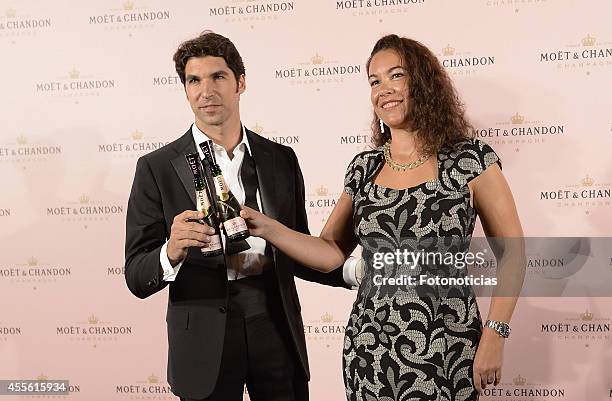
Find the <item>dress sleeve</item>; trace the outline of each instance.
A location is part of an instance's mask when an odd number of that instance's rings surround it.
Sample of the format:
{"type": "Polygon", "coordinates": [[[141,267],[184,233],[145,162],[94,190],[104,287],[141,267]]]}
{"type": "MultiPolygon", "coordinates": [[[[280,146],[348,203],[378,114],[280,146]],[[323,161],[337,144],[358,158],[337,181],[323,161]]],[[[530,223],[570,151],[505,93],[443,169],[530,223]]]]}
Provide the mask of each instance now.
{"type": "Polygon", "coordinates": [[[464,149],[459,159],[459,168],[465,171],[466,178],[466,182],[469,182],[478,176],[490,166],[495,163],[502,167],[500,159],[496,153],[486,142],[476,139],[475,139],[464,149]]]}
{"type": "Polygon", "coordinates": [[[363,173],[362,158],[360,153],[359,155],[355,156],[347,168],[344,181],[344,189],[347,194],[354,200],[355,194],[357,194],[362,182],[363,178],[363,173]]]}

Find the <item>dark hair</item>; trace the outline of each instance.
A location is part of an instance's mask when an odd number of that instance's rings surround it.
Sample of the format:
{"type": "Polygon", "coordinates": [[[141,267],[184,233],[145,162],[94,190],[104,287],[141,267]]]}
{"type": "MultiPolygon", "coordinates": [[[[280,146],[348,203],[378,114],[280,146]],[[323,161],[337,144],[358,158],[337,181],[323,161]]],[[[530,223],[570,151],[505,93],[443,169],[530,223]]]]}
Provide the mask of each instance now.
{"type": "Polygon", "coordinates": [[[226,37],[210,31],[204,31],[200,36],[182,43],[178,48],[173,57],[175,68],[184,86],[185,84],[185,67],[189,58],[210,56],[223,58],[228,66],[232,70],[237,82],[241,75],[245,75],[245,68],[241,57],[238,51],[232,42],[226,37]]]}
{"type": "MultiPolygon", "coordinates": [[[[403,66],[408,74],[408,88],[409,106],[407,118],[410,124],[410,129],[417,131],[417,137],[424,152],[434,153],[446,145],[452,145],[465,139],[474,137],[473,127],[465,118],[464,107],[456,92],[448,75],[434,54],[426,47],[417,41],[392,34],[385,36],[377,41],[366,64],[366,73],[369,74],[369,69],[372,58],[377,52],[388,49],[396,51],[403,60],[403,66]]],[[[375,113],[372,125],[373,136],[372,141],[376,146],[380,146],[390,139],[390,131],[386,125],[383,133],[381,131],[378,118],[375,113]]]]}

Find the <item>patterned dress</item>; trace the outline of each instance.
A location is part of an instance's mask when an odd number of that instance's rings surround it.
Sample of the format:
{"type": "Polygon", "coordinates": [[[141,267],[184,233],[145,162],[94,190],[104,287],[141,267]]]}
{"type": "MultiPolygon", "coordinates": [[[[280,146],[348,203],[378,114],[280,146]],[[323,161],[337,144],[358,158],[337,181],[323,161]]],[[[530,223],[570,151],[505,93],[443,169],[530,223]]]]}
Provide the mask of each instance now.
{"type": "Polygon", "coordinates": [[[344,379],[348,401],[403,401],[413,400],[449,401],[478,400],[472,378],[472,365],[482,329],[481,317],[471,287],[460,296],[449,296],[442,286],[427,287],[428,297],[414,291],[415,286],[375,285],[374,275],[382,273],[386,276],[415,275],[426,273],[427,266],[411,267],[397,264],[382,270],[373,269],[372,252],[415,247],[425,239],[460,238],[468,245],[475,225],[476,212],[471,205],[468,183],[493,163],[500,163],[496,153],[484,142],[477,140],[466,140],[450,148],[444,148],[437,154],[438,179],[400,190],[383,187],[374,183],[374,178],[384,165],[383,147],[358,154],[349,165],[345,179],[345,191],[351,196],[354,214],[354,232],[361,246],[366,264],[364,276],[351,312],[344,339],[343,356],[344,379]]]}

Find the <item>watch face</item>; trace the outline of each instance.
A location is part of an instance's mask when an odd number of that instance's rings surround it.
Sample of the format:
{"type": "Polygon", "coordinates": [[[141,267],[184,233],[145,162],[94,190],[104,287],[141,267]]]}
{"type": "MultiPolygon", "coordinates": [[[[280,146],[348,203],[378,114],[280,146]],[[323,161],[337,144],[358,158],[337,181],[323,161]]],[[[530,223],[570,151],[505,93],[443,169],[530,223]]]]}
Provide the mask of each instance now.
{"type": "Polygon", "coordinates": [[[501,336],[505,338],[509,337],[510,333],[510,327],[508,324],[501,322],[491,321],[487,321],[487,326],[493,329],[501,336]]]}

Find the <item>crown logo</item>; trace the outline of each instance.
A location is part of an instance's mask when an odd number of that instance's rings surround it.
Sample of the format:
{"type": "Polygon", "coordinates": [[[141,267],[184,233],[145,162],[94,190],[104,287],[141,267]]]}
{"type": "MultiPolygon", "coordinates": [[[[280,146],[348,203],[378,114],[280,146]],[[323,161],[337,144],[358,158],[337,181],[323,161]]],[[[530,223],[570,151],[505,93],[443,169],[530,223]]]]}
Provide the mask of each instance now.
{"type": "Polygon", "coordinates": [[[27,137],[26,139],[25,135],[21,134],[21,135],[17,137],[17,143],[20,145],[25,145],[27,142],[27,137]]]}
{"type": "Polygon", "coordinates": [[[159,382],[159,378],[156,375],[152,374],[147,378],[148,383],[157,383],[159,382]]]}
{"type": "Polygon", "coordinates": [[[582,187],[583,186],[587,187],[595,185],[594,184],[594,180],[587,175],[586,176],[586,177],[581,180],[582,187]]]}
{"type": "Polygon", "coordinates": [[[510,118],[512,124],[522,124],[524,121],[524,116],[518,114],[518,112],[510,118]]]}
{"type": "Polygon", "coordinates": [[[450,46],[451,45],[448,45],[442,49],[442,52],[443,56],[451,56],[455,54],[455,48],[450,46]]]}
{"type": "Polygon", "coordinates": [[[124,10],[129,11],[134,9],[134,2],[130,0],[128,0],[124,2],[123,5],[124,10]]]}
{"type": "Polygon", "coordinates": [[[580,315],[581,319],[584,321],[589,321],[593,320],[593,314],[587,310],[585,312],[580,315]]]}
{"type": "Polygon", "coordinates": [[[324,58],[317,53],[316,52],[315,56],[311,57],[311,60],[312,64],[321,64],[324,62],[324,58]]]}
{"type": "Polygon", "coordinates": [[[319,196],[326,196],[328,193],[328,189],[324,186],[322,185],[316,189],[316,194],[319,196]]]}
{"type": "Polygon", "coordinates": [[[99,319],[93,314],[88,317],[88,323],[94,325],[92,324],[97,324],[99,321],[99,319]]]}
{"type": "Polygon", "coordinates": [[[48,377],[45,375],[41,373],[41,374],[37,376],[36,380],[39,381],[48,381],[48,377]]]}
{"type": "Polygon", "coordinates": [[[141,140],[143,137],[143,133],[138,130],[134,130],[131,135],[133,140],[141,140]]]}
{"type": "Polygon", "coordinates": [[[79,203],[81,204],[85,204],[89,203],[90,198],[86,195],[84,194],[79,197],[79,203]]]}
{"type": "Polygon", "coordinates": [[[513,378],[513,381],[514,385],[520,386],[524,386],[526,383],[526,379],[519,374],[517,377],[513,378]]]}
{"type": "Polygon", "coordinates": [[[586,36],[586,37],[581,40],[583,46],[594,46],[596,43],[596,39],[593,37],[589,35],[586,36]]]}
{"type": "Polygon", "coordinates": [[[33,267],[38,265],[38,260],[34,257],[33,256],[29,258],[27,262],[28,266],[29,266],[33,267]]]}
{"type": "Polygon", "coordinates": [[[69,70],[69,75],[70,79],[78,79],[80,76],[80,72],[75,68],[73,68],[70,72],[69,70]]]}
{"type": "Polygon", "coordinates": [[[253,132],[257,133],[258,135],[262,135],[263,131],[264,131],[263,127],[256,123],[254,127],[253,128],[253,132]]]}
{"type": "Polygon", "coordinates": [[[16,10],[12,8],[10,8],[6,10],[5,14],[7,18],[12,18],[16,17],[16,10]]]}
{"type": "Polygon", "coordinates": [[[332,315],[327,312],[321,316],[321,321],[325,323],[329,323],[333,322],[333,315],[332,315]]]}

